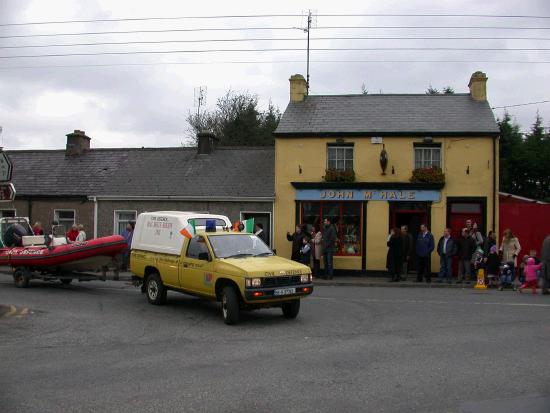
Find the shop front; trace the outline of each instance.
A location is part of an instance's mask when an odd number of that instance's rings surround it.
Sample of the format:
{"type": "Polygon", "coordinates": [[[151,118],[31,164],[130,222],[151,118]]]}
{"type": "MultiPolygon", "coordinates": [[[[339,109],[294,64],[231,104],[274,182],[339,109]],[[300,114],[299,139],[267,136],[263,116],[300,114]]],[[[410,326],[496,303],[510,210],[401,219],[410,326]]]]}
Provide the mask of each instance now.
{"type": "Polygon", "coordinates": [[[336,229],[338,235],[335,256],[335,269],[358,270],[379,269],[385,260],[387,237],[391,227],[406,225],[415,238],[422,223],[430,224],[432,203],[441,201],[440,188],[404,183],[400,185],[382,186],[376,183],[356,183],[339,186],[324,183],[295,183],[296,223],[306,226],[308,232],[321,227],[325,218],[330,218],[336,229]]]}

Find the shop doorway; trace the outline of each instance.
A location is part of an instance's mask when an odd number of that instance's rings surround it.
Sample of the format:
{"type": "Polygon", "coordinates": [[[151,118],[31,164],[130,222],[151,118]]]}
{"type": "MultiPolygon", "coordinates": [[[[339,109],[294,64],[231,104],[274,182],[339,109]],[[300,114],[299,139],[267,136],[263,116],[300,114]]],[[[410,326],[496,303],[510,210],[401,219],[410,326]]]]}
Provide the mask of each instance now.
{"type": "Polygon", "coordinates": [[[263,229],[266,235],[267,244],[271,247],[271,212],[241,212],[240,215],[241,221],[253,218],[255,224],[260,222],[263,226],[263,229]]]}
{"type": "MultiPolygon", "coordinates": [[[[461,199],[451,200],[447,199],[447,225],[451,230],[451,236],[456,239],[460,238],[462,231],[462,229],[466,227],[466,221],[470,219],[473,223],[477,223],[478,228],[484,237],[486,236],[486,210],[485,199],[474,200],[466,199],[461,199]]],[[[453,257],[453,274],[458,274],[458,257],[453,257]]]]}
{"type": "MultiPolygon", "coordinates": [[[[401,228],[401,226],[406,225],[415,242],[420,231],[420,224],[429,224],[428,215],[428,208],[426,202],[396,202],[394,203],[390,203],[390,228],[395,227],[401,228]]],[[[412,254],[409,264],[409,271],[416,271],[417,267],[416,256],[412,254]]]]}

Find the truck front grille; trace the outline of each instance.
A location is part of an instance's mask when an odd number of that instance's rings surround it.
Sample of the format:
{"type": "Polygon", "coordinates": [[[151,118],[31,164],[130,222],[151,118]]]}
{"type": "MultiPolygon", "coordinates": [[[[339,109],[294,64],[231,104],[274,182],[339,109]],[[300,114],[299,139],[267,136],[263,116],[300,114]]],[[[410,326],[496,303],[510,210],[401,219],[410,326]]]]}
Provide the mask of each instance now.
{"type": "Polygon", "coordinates": [[[299,276],[288,276],[270,277],[266,277],[262,279],[262,287],[271,287],[286,286],[300,284],[301,277],[299,276]]]}

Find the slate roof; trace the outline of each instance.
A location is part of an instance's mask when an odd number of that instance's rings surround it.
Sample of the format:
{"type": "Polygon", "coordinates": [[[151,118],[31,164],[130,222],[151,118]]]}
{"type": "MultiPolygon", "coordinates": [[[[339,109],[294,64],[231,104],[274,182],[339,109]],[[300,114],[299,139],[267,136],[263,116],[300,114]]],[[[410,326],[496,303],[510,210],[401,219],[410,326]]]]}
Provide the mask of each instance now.
{"type": "Polygon", "coordinates": [[[488,102],[476,102],[467,94],[441,95],[411,94],[369,94],[365,95],[308,95],[303,102],[290,102],[287,107],[275,132],[276,136],[281,137],[295,135],[376,135],[400,135],[422,134],[433,135],[454,135],[497,134],[499,130],[488,102]]]}
{"type": "Polygon", "coordinates": [[[79,156],[65,157],[65,150],[37,150],[7,151],[13,165],[12,181],[15,186],[18,196],[144,196],[219,197],[274,197],[274,149],[270,147],[237,147],[217,148],[212,154],[198,155],[195,148],[181,148],[92,149],[79,156]]]}

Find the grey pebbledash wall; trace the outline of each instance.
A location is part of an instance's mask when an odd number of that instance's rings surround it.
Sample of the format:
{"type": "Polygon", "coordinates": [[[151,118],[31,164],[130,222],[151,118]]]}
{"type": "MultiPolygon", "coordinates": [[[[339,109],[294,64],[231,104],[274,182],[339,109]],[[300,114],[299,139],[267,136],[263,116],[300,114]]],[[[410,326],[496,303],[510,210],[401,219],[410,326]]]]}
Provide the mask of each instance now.
{"type": "Polygon", "coordinates": [[[98,237],[112,235],[115,230],[115,211],[137,211],[137,214],[144,212],[161,211],[183,211],[206,212],[214,214],[227,215],[233,223],[240,218],[240,212],[273,212],[273,202],[256,202],[238,201],[234,202],[224,201],[207,202],[191,201],[146,201],[142,200],[130,201],[115,201],[97,200],[98,216],[97,223],[98,233],[98,237]]]}

